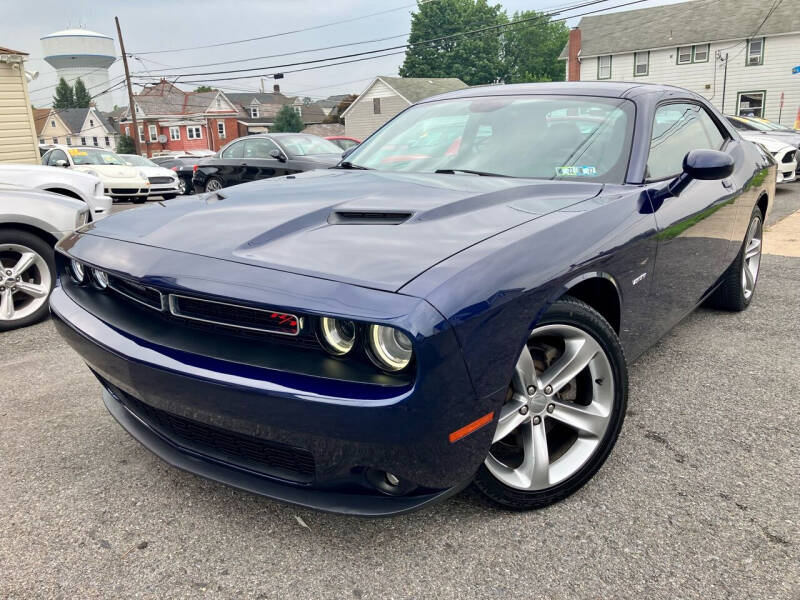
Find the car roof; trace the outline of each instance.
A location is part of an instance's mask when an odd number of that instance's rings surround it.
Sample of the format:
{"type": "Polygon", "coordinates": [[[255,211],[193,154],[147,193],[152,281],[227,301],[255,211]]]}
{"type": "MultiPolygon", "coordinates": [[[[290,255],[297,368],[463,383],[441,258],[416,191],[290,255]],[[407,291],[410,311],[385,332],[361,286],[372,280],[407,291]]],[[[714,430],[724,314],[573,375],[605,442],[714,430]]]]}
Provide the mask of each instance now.
{"type": "Polygon", "coordinates": [[[561,82],[476,86],[445,93],[428,98],[422,102],[446,99],[486,96],[491,96],[539,94],[613,97],[629,97],[633,91],[648,93],[658,92],[671,93],[677,92],[684,93],[688,97],[697,97],[695,93],[680,87],[660,84],[641,83],[635,82],[587,81],[585,82],[561,82]]]}

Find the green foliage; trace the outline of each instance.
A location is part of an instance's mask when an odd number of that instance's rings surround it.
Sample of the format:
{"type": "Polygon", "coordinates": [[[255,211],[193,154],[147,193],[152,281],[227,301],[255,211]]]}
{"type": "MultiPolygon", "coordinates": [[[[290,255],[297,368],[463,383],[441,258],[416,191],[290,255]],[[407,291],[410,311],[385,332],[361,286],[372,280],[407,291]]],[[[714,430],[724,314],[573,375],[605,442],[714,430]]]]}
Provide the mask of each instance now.
{"type": "Polygon", "coordinates": [[[91,101],[91,97],[81,79],[79,77],[75,82],[73,87],[74,97],[74,107],[79,108],[89,108],[91,101]]]}
{"type": "Polygon", "coordinates": [[[323,121],[323,123],[339,123],[343,125],[344,121],[341,117],[342,114],[358,96],[355,94],[350,94],[339,103],[323,121]]]}
{"type": "Polygon", "coordinates": [[[60,109],[72,108],[75,106],[75,102],[73,88],[68,84],[64,78],[61,78],[55,90],[55,94],[53,98],[53,108],[60,109]]]}
{"type": "MultiPolygon", "coordinates": [[[[402,77],[457,77],[469,85],[489,84],[497,81],[503,76],[500,36],[494,32],[439,41],[431,44],[412,46],[407,50],[404,62],[399,72],[402,77]]],[[[486,0],[438,0],[434,2],[423,2],[419,0],[417,12],[413,14],[409,42],[413,44],[421,41],[507,23],[507,16],[500,5],[489,5],[486,0]]]]}
{"type": "Polygon", "coordinates": [[[210,92],[214,91],[212,87],[205,85],[203,85],[198,87],[193,91],[198,92],[210,92]]]}
{"type": "Polygon", "coordinates": [[[510,21],[541,17],[532,21],[506,29],[503,38],[504,82],[509,83],[556,81],[563,81],[565,77],[565,64],[557,58],[566,44],[569,36],[569,28],[562,22],[551,21],[541,13],[534,11],[515,12],[510,21]]]}
{"type": "Polygon", "coordinates": [[[278,111],[273,125],[269,128],[270,132],[278,133],[281,132],[299,132],[303,130],[305,126],[301,118],[293,108],[291,105],[285,105],[278,111]]]}
{"type": "Polygon", "coordinates": [[[117,147],[117,153],[122,154],[136,154],[136,150],[133,138],[124,134],[120,136],[119,141],[117,147]]]}

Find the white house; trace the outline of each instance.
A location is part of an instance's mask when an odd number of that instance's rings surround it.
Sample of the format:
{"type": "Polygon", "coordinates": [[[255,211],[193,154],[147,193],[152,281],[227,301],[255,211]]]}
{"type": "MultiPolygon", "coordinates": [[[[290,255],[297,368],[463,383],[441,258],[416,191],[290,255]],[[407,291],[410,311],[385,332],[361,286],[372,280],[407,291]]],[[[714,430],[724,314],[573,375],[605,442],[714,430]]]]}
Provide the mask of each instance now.
{"type": "Polygon", "coordinates": [[[571,31],[569,40],[560,57],[566,61],[567,80],[587,81],[606,80],[660,83],[681,86],[703,95],[724,113],[762,117],[791,126],[800,118],[800,73],[792,73],[800,64],[800,7],[797,0],[785,0],[775,8],[773,1],[755,0],[694,0],[694,1],[635,10],[583,17],[576,28],[571,31]]]}
{"type": "Polygon", "coordinates": [[[72,146],[92,146],[116,150],[119,134],[98,109],[93,107],[85,108],[51,109],[45,118],[37,117],[39,140],[41,144],[66,144],[72,146]]]}
{"type": "Polygon", "coordinates": [[[394,116],[412,104],[435,95],[468,87],[458,78],[409,78],[381,76],[372,81],[362,93],[341,115],[345,122],[345,135],[363,140],[394,116]]]}

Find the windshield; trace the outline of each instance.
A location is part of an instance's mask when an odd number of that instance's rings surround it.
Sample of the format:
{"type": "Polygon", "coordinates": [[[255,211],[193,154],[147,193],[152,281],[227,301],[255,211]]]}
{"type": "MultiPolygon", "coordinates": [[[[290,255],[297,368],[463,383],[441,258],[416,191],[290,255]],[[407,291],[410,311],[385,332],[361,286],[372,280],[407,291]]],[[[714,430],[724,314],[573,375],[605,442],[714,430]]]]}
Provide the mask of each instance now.
{"type": "Polygon", "coordinates": [[[342,150],[337,146],[331,142],[323,138],[311,135],[290,135],[286,136],[281,136],[276,139],[290,155],[297,156],[332,154],[341,154],[342,150]]]}
{"type": "Polygon", "coordinates": [[[127,164],[134,166],[157,167],[159,165],[150,160],[140,156],[136,155],[121,155],[127,164]]]}
{"type": "Polygon", "coordinates": [[[106,150],[73,148],[68,151],[75,165],[126,165],[125,161],[114,152],[106,150]]]}
{"type": "Polygon", "coordinates": [[[574,179],[620,183],[624,181],[632,137],[634,105],[623,99],[565,96],[496,96],[438,101],[415,106],[402,113],[355,149],[346,159],[352,166],[389,171],[428,172],[472,171],[503,176],[550,179],[574,179]]]}

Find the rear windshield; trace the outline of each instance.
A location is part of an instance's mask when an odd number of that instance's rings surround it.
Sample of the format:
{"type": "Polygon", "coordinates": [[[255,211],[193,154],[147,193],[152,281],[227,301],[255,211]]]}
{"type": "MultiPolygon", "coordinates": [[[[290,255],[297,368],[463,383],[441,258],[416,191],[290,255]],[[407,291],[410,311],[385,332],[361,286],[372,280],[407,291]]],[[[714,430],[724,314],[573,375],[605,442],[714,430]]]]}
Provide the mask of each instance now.
{"type": "Polygon", "coordinates": [[[504,176],[549,179],[572,179],[616,183],[624,182],[631,143],[635,111],[633,103],[626,99],[568,96],[492,96],[488,97],[455,99],[420,104],[412,107],[391,121],[351,153],[347,160],[357,166],[386,171],[428,172],[469,170],[504,176]]]}

